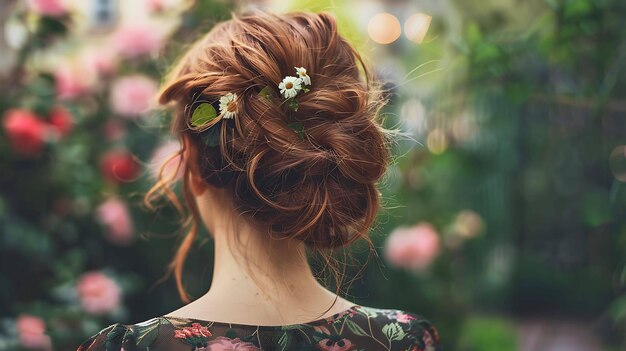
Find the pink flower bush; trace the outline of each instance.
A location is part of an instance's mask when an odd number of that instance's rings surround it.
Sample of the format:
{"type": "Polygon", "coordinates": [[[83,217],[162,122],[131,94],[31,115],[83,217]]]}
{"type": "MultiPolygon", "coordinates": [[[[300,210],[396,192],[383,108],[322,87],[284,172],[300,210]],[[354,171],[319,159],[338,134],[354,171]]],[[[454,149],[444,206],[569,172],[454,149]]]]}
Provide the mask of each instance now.
{"type": "Polygon", "coordinates": [[[129,245],[133,240],[134,226],[127,206],[125,202],[115,197],[111,197],[99,206],[96,211],[96,217],[99,222],[106,226],[106,236],[108,240],[117,245],[129,245]]]}
{"type": "Polygon", "coordinates": [[[155,99],[158,87],[155,81],[146,76],[140,75],[132,75],[119,78],[112,84],[111,90],[110,101],[111,109],[116,113],[125,117],[136,117],[141,115],[148,111],[152,101],[155,99]]]}
{"type": "Polygon", "coordinates": [[[91,271],[83,274],[78,280],[75,288],[81,305],[86,312],[97,315],[110,312],[118,308],[121,298],[121,289],[115,281],[99,271],[91,271]]]}
{"type": "Polygon", "coordinates": [[[83,51],[80,57],[81,63],[84,67],[89,70],[100,76],[108,76],[114,73],[117,67],[118,62],[117,61],[114,53],[109,50],[101,48],[90,48],[83,51]]]}
{"type": "Polygon", "coordinates": [[[162,32],[160,27],[158,27],[149,23],[144,23],[125,26],[118,28],[112,37],[113,45],[119,54],[128,58],[134,58],[143,55],[157,52],[162,48],[165,42],[165,37],[162,32]]]}
{"type": "Polygon", "coordinates": [[[56,17],[64,15],[67,11],[67,7],[64,0],[28,0],[27,3],[29,10],[35,13],[46,16],[52,17],[56,17]]]}
{"type": "Polygon", "coordinates": [[[23,314],[16,319],[16,327],[20,344],[26,348],[32,349],[51,350],[51,340],[49,336],[45,334],[46,324],[41,318],[31,315],[23,314]]]}
{"type": "Polygon", "coordinates": [[[81,65],[66,63],[64,63],[57,68],[54,73],[57,97],[62,100],[69,100],[85,94],[91,92],[95,86],[96,78],[92,70],[81,65]]]}
{"type": "Polygon", "coordinates": [[[181,164],[176,173],[176,169],[181,161],[185,161],[178,155],[168,161],[168,158],[177,153],[180,149],[180,143],[174,140],[170,140],[159,146],[153,153],[149,165],[150,169],[150,173],[154,179],[157,179],[161,166],[165,164],[163,171],[163,175],[164,179],[168,179],[173,176],[173,182],[178,181],[182,176],[184,164],[181,164]]]}
{"type": "Polygon", "coordinates": [[[14,151],[19,154],[25,156],[35,156],[40,153],[44,145],[46,137],[46,124],[31,111],[24,109],[10,109],[5,112],[3,119],[3,127],[14,151]]]}
{"type": "Polygon", "coordinates": [[[387,239],[385,246],[385,254],[388,261],[393,265],[400,268],[423,270],[429,267],[432,262],[439,253],[440,249],[440,241],[439,236],[431,224],[425,222],[421,222],[410,228],[401,227],[394,230],[387,239]]]}

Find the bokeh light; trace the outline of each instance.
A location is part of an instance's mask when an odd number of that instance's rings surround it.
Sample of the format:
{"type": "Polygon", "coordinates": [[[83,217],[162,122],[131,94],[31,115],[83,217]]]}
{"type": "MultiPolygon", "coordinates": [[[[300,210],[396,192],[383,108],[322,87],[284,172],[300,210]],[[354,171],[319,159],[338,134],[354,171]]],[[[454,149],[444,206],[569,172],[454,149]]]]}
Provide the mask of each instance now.
{"type": "Polygon", "coordinates": [[[410,40],[420,44],[422,43],[427,33],[430,26],[433,17],[422,13],[416,13],[408,18],[405,22],[404,26],[404,30],[406,37],[410,40]]]}
{"type": "Polygon", "coordinates": [[[394,15],[387,13],[380,13],[371,18],[368,24],[368,34],[373,41],[380,44],[388,44],[393,42],[399,38],[401,34],[401,26],[399,20],[394,15]]]}
{"type": "Polygon", "coordinates": [[[427,146],[430,151],[435,154],[441,154],[447,149],[448,143],[447,137],[444,130],[436,128],[429,132],[427,139],[427,146]]]}
{"type": "Polygon", "coordinates": [[[407,129],[418,135],[423,133],[426,128],[426,110],[424,106],[420,100],[414,98],[410,98],[402,104],[400,112],[401,118],[403,122],[407,129]]]}

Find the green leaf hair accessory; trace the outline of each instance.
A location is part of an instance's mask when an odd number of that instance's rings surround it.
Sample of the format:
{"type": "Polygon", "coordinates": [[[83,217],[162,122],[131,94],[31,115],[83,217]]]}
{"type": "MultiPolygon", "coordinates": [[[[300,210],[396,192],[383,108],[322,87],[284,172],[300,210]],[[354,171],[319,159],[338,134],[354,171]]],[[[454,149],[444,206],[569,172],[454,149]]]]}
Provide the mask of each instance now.
{"type": "Polygon", "coordinates": [[[219,145],[220,141],[220,128],[211,128],[202,133],[202,137],[201,139],[206,147],[214,147],[219,145]]]}
{"type": "Polygon", "coordinates": [[[209,123],[217,117],[217,114],[215,109],[211,104],[207,103],[200,103],[196,108],[193,113],[191,117],[191,122],[192,126],[197,127],[201,127],[206,124],[209,123]]]}
{"type": "Polygon", "coordinates": [[[287,125],[299,136],[300,139],[304,139],[305,138],[304,125],[300,122],[294,122],[287,125]]]}
{"type": "Polygon", "coordinates": [[[195,131],[203,132],[201,136],[206,146],[212,147],[220,145],[220,132],[221,128],[211,128],[219,124],[223,119],[228,120],[235,120],[235,125],[240,134],[239,126],[235,118],[237,114],[237,94],[230,92],[220,97],[219,102],[219,115],[212,103],[204,102],[200,103],[195,109],[191,117],[191,125],[195,131]]]}
{"type": "Polygon", "coordinates": [[[274,90],[269,86],[265,86],[259,93],[258,95],[270,101],[272,101],[272,99],[276,97],[274,90]]]}

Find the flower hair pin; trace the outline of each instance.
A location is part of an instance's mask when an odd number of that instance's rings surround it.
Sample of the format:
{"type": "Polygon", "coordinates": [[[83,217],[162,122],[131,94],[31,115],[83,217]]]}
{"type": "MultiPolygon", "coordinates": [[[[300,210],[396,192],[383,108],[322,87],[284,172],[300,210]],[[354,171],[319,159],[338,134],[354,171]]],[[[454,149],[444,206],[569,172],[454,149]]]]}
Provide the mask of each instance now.
{"type": "Polygon", "coordinates": [[[213,105],[207,102],[200,103],[195,109],[191,117],[191,124],[194,128],[194,130],[201,132],[209,129],[208,133],[204,133],[205,141],[208,146],[217,146],[219,143],[219,128],[211,128],[224,119],[234,120],[237,113],[238,98],[236,93],[230,92],[220,97],[219,102],[219,115],[216,111],[213,105]]]}
{"type": "MultiPolygon", "coordinates": [[[[191,125],[194,130],[201,132],[208,130],[203,136],[207,146],[215,146],[219,145],[219,128],[211,128],[224,119],[235,120],[235,125],[239,127],[237,121],[238,97],[236,93],[230,92],[220,97],[219,102],[219,115],[212,103],[205,102],[198,104],[192,114],[191,119],[191,125]]],[[[311,90],[307,86],[311,85],[311,79],[305,67],[294,67],[296,71],[296,76],[285,76],[283,80],[279,83],[278,87],[288,106],[294,111],[298,111],[298,103],[295,99],[300,92],[306,93],[311,90]]],[[[272,101],[275,96],[274,91],[271,87],[267,86],[260,91],[259,95],[272,101]]],[[[303,137],[303,125],[299,121],[288,125],[301,137],[303,137]]]]}
{"type": "Polygon", "coordinates": [[[293,111],[297,111],[298,107],[298,104],[295,98],[300,91],[305,93],[311,90],[305,86],[311,85],[311,80],[307,73],[307,70],[303,67],[294,67],[296,70],[297,77],[291,76],[286,76],[279,85],[280,93],[285,97],[286,101],[290,107],[293,111]]]}

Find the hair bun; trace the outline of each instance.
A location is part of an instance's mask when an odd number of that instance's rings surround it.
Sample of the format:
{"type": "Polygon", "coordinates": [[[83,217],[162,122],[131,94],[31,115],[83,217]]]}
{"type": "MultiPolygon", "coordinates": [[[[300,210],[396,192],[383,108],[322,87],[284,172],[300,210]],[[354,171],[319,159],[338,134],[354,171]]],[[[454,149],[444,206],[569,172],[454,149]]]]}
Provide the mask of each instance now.
{"type": "Polygon", "coordinates": [[[161,102],[177,101],[181,110],[174,120],[172,130],[192,136],[199,146],[200,134],[186,129],[189,116],[185,107],[198,100],[214,101],[228,92],[236,93],[239,100],[236,122],[238,129],[227,123],[219,124],[220,147],[201,147],[198,160],[204,180],[215,186],[227,188],[232,196],[236,207],[256,222],[271,230],[272,235],[301,239],[312,248],[334,248],[346,245],[361,237],[366,237],[378,211],[379,195],[376,185],[384,173],[390,156],[385,131],[376,119],[385,102],[357,51],[338,34],[335,20],[330,14],[294,13],[280,16],[266,13],[254,13],[234,18],[217,26],[183,57],[161,96],[161,102]],[[285,104],[275,104],[258,94],[266,86],[276,88],[285,75],[293,75],[293,67],[306,67],[312,82],[309,91],[296,97],[298,108],[296,112],[285,104]],[[292,123],[302,124],[302,135],[290,127],[292,123]]]}

